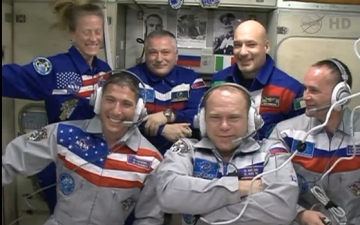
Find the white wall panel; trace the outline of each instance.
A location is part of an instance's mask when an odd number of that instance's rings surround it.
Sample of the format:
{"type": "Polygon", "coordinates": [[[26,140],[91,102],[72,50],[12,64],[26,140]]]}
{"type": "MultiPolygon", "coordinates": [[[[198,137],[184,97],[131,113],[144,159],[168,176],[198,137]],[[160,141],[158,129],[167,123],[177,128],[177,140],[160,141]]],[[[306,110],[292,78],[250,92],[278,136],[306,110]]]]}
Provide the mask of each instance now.
{"type": "MultiPolygon", "coordinates": [[[[278,26],[286,28],[289,31],[284,35],[278,34],[278,46],[276,54],[276,60],[279,67],[302,82],[305,74],[309,67],[314,63],[320,60],[328,58],[337,58],[345,63],[349,68],[352,73],[353,79],[353,93],[360,91],[360,63],[354,52],[353,47],[355,40],[359,38],[360,30],[360,13],[322,12],[324,11],[296,11],[282,10],[279,14],[279,19],[278,26]]],[[[350,105],[352,107],[360,104],[360,96],[353,99],[350,105]]]]}

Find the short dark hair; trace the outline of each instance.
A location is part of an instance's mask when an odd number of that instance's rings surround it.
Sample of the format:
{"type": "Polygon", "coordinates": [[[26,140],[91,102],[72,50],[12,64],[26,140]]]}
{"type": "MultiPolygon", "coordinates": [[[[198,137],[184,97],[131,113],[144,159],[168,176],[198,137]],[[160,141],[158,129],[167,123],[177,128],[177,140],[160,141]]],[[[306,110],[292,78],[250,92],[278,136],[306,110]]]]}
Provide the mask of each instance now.
{"type": "Polygon", "coordinates": [[[102,93],[104,94],[109,86],[110,85],[112,84],[117,85],[122,87],[126,87],[130,88],[131,91],[134,92],[136,98],[136,102],[138,100],[140,96],[140,92],[139,85],[140,82],[135,76],[128,72],[124,71],[119,71],[121,72],[115,72],[111,74],[109,78],[105,81],[102,87],[102,93]]]}
{"type": "Polygon", "coordinates": [[[334,75],[338,77],[338,83],[339,83],[344,80],[343,79],[341,75],[341,70],[338,66],[337,64],[332,61],[333,60],[342,66],[344,70],[348,76],[348,80],[347,83],[352,89],[352,75],[347,65],[341,61],[335,58],[331,58],[333,59],[327,59],[319,61],[312,65],[314,67],[325,67],[329,68],[334,75]]]}

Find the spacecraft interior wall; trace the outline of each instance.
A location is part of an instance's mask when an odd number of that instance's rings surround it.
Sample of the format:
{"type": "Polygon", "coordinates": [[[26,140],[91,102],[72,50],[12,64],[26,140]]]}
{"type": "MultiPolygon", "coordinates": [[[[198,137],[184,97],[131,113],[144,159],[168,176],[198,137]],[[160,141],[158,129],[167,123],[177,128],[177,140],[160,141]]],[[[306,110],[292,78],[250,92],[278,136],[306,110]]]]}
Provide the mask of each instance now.
{"type": "MultiPolygon", "coordinates": [[[[126,52],[125,67],[130,67],[136,64],[143,51],[143,45],[136,42],[136,38],[144,38],[146,31],[154,29],[162,29],[170,31],[177,37],[179,56],[178,64],[185,66],[184,61],[190,61],[189,66],[197,72],[203,74],[212,74],[216,71],[231,64],[232,56],[231,51],[224,53],[215,53],[216,45],[216,40],[221,39],[222,36],[226,36],[227,29],[231,29],[225,25],[223,18],[232,14],[235,18],[233,25],[235,27],[239,20],[255,19],[267,27],[267,13],[254,11],[242,11],[238,9],[230,11],[225,11],[220,8],[212,11],[208,10],[204,10],[198,7],[194,7],[189,9],[181,9],[177,11],[163,8],[155,9],[145,9],[143,18],[139,17],[138,11],[132,8],[128,8],[126,14],[126,52]],[[198,31],[191,29],[191,23],[195,20],[199,25],[198,31]],[[188,31],[192,34],[183,34],[188,31]]],[[[226,45],[232,45],[231,41],[226,45]]]]}
{"type": "MultiPolygon", "coordinates": [[[[277,39],[278,43],[276,53],[276,62],[279,67],[293,76],[302,81],[307,70],[311,65],[317,61],[328,58],[337,58],[346,64],[352,73],[353,78],[352,91],[354,93],[360,91],[360,81],[359,77],[360,65],[359,61],[354,52],[354,42],[359,38],[360,30],[360,13],[314,11],[298,10],[280,10],[278,18],[278,27],[287,32],[279,34],[277,39]]],[[[360,104],[360,98],[355,98],[351,100],[350,106],[353,107],[360,104]]]]}

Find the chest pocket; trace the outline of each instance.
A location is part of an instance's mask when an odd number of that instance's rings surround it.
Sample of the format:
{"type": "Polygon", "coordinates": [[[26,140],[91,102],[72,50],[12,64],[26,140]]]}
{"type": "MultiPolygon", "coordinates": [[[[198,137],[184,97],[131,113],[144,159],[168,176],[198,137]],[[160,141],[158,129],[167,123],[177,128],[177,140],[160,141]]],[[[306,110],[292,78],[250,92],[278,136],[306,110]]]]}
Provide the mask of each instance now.
{"type": "Polygon", "coordinates": [[[220,167],[218,163],[209,160],[197,158],[194,159],[193,176],[196,177],[202,178],[206,179],[211,180],[220,176],[219,171],[220,167]]]}

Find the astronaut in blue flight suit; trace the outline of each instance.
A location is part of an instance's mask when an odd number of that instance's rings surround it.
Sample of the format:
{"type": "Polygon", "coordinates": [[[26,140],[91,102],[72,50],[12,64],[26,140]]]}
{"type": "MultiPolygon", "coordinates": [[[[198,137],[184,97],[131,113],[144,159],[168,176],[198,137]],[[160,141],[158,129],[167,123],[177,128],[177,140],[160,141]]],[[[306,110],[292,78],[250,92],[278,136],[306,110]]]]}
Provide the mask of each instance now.
{"type": "MultiPolygon", "coordinates": [[[[177,44],[175,36],[167,30],[157,30],[150,33],[145,40],[145,63],[140,64],[128,69],[137,75],[143,81],[146,86],[145,91],[142,86],[142,91],[146,93],[146,105],[148,116],[140,128],[143,135],[163,154],[179,139],[192,136],[193,119],[197,112],[197,108],[200,101],[207,89],[206,85],[202,78],[192,70],[176,65],[178,56],[177,44]]],[[[129,225],[134,217],[133,213],[128,219],[129,225]]],[[[165,216],[165,224],[168,224],[170,218],[165,216]]]]}
{"type": "Polygon", "coordinates": [[[301,104],[304,91],[304,87],[298,80],[276,67],[275,62],[268,53],[270,51],[270,47],[265,28],[258,22],[253,20],[249,20],[241,23],[235,30],[234,35],[234,56],[236,63],[214,74],[212,78],[212,86],[222,83],[227,82],[235,83],[239,84],[247,89],[255,100],[255,104],[265,123],[254,138],[260,140],[268,138],[276,124],[284,120],[303,114],[305,110],[305,106],[301,104]]]}
{"type": "Polygon", "coordinates": [[[163,154],[171,147],[171,145],[179,139],[192,136],[192,127],[193,119],[197,112],[199,103],[207,88],[205,83],[201,77],[192,70],[176,65],[178,56],[177,45],[175,36],[170,32],[163,30],[158,30],[150,33],[145,40],[145,46],[146,62],[128,69],[140,77],[146,86],[146,103],[146,107],[149,114],[143,123],[142,131],[146,138],[163,154]]]}
{"type": "MultiPolygon", "coordinates": [[[[103,24],[104,18],[102,10],[99,6],[87,3],[81,4],[67,3],[74,4],[71,8],[71,13],[63,10],[70,9],[69,5],[59,2],[54,5],[55,12],[59,12],[61,20],[60,24],[66,26],[69,30],[74,44],[67,52],[47,57],[37,57],[30,63],[25,65],[9,64],[2,66],[2,97],[25,99],[36,101],[45,101],[45,106],[49,124],[65,120],[77,120],[94,118],[93,108],[89,103],[89,97],[93,91],[103,79],[106,79],[106,73],[111,70],[110,66],[105,62],[96,57],[103,41],[103,24]]],[[[47,168],[37,175],[38,180],[41,188],[48,187],[56,183],[56,168],[53,162],[47,168]]],[[[56,202],[56,186],[44,190],[44,197],[49,207],[51,213],[53,213],[56,202]]]]}

